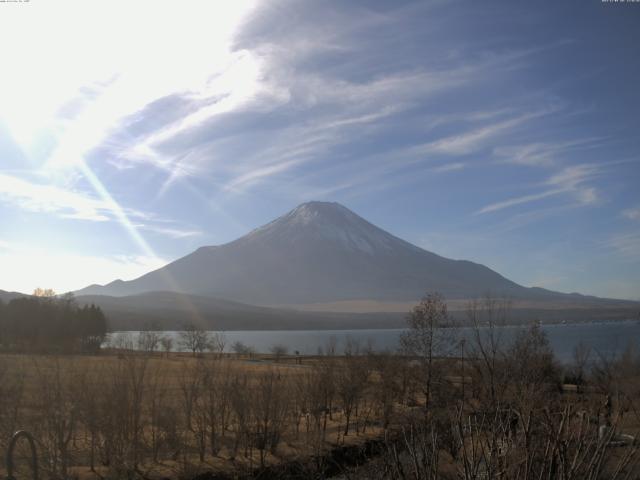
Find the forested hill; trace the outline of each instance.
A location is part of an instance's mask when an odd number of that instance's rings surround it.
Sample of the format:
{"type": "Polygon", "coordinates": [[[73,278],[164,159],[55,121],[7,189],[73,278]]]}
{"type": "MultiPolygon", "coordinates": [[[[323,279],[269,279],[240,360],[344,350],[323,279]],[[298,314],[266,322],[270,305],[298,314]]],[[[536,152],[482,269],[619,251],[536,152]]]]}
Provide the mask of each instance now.
{"type": "Polygon", "coordinates": [[[71,296],[53,297],[22,296],[13,298],[6,303],[0,300],[0,344],[5,351],[91,352],[99,350],[108,330],[107,319],[100,307],[93,305],[79,306],[71,296]]]}

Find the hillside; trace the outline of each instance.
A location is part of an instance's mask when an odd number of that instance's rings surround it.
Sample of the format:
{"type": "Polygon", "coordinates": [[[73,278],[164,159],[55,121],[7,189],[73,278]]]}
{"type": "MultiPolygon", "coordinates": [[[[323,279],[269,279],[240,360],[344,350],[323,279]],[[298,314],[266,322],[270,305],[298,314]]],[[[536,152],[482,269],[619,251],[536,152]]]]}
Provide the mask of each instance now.
{"type": "Polygon", "coordinates": [[[179,330],[187,323],[192,323],[207,329],[222,330],[263,330],[294,329],[303,330],[326,329],[393,328],[405,326],[404,313],[373,313],[369,314],[308,312],[260,307],[206,297],[188,295],[172,292],[152,292],[124,297],[94,296],[79,296],[77,299],[80,304],[95,304],[103,310],[109,319],[109,325],[112,330],[137,330],[150,327],[161,330],[179,330]]]}
{"type": "Polygon", "coordinates": [[[0,291],[0,301],[7,303],[13,299],[22,297],[27,295],[17,292],[9,292],[1,290],[0,291]]]}
{"type": "MultiPolygon", "coordinates": [[[[96,296],[78,296],[79,304],[96,304],[103,310],[107,317],[111,330],[137,330],[149,327],[162,330],[179,330],[188,322],[213,330],[296,330],[402,328],[406,326],[405,317],[413,305],[397,306],[395,311],[380,311],[369,313],[331,311],[306,311],[281,308],[260,307],[207,297],[188,295],[172,292],[152,292],[124,297],[96,296]]],[[[598,305],[580,306],[568,304],[564,305],[550,305],[547,309],[539,302],[515,304],[509,315],[509,322],[515,324],[538,319],[546,323],[618,320],[633,318],[637,315],[638,306],[603,302],[598,305]]],[[[464,302],[449,302],[450,315],[462,324],[467,320],[464,302]]]]}
{"type": "Polygon", "coordinates": [[[483,265],[465,260],[452,260],[417,247],[373,225],[338,203],[311,202],[302,205],[273,221],[228,244],[204,247],[159,269],[131,281],[117,280],[104,286],[94,285],[79,291],[78,295],[126,296],[155,291],[170,291],[229,300],[255,305],[294,305],[354,300],[397,301],[416,301],[427,291],[439,291],[449,299],[473,298],[489,292],[525,300],[556,301],[570,298],[573,302],[588,298],[575,294],[564,294],[539,288],[528,288],[521,286],[483,265]]]}

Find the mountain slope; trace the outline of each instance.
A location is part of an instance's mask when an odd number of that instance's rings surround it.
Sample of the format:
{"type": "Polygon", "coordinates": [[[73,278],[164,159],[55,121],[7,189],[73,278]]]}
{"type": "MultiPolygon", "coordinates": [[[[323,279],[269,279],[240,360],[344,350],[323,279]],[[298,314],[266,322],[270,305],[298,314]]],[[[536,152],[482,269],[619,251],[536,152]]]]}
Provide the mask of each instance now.
{"type": "Polygon", "coordinates": [[[131,296],[117,297],[95,295],[77,296],[78,304],[93,304],[99,306],[106,314],[111,330],[139,330],[150,326],[162,330],[179,330],[187,323],[195,324],[209,329],[228,330],[296,329],[301,330],[328,329],[389,328],[403,327],[405,323],[405,313],[376,313],[372,314],[309,312],[261,307],[207,297],[168,292],[151,292],[131,296]]]}
{"type": "Polygon", "coordinates": [[[449,298],[468,298],[491,292],[527,299],[551,299],[565,296],[551,291],[522,287],[484,266],[470,261],[448,259],[422,249],[396,237],[368,222],[338,203],[311,202],[300,205],[290,212],[236,240],[221,246],[204,247],[157,270],[131,281],[116,281],[104,286],[94,285],[80,291],[78,295],[92,294],[122,296],[155,291],[171,291],[219,298],[257,305],[283,305],[328,302],[357,299],[369,299],[385,301],[416,300],[427,291],[439,291],[449,298]]]}
{"type": "Polygon", "coordinates": [[[9,291],[0,290],[0,301],[7,303],[12,300],[18,298],[24,297],[28,295],[16,292],[7,292],[9,291]]]}
{"type": "MultiPolygon", "coordinates": [[[[208,297],[189,295],[172,292],[151,292],[131,296],[117,297],[94,295],[76,297],[79,304],[93,304],[98,306],[106,313],[111,330],[139,330],[150,326],[162,330],[179,330],[187,323],[192,323],[208,329],[228,331],[233,330],[293,330],[401,328],[406,326],[406,312],[410,309],[410,305],[400,311],[371,313],[347,312],[298,311],[292,309],[260,307],[208,297]]],[[[546,322],[566,322],[616,320],[633,318],[637,313],[638,304],[629,306],[633,302],[621,303],[601,303],[596,305],[585,302],[587,306],[569,305],[553,305],[549,309],[540,304],[523,305],[512,310],[509,315],[509,322],[516,324],[536,319],[546,322]]],[[[450,306],[450,315],[457,320],[463,322],[467,319],[464,307],[453,302],[450,306]]]]}

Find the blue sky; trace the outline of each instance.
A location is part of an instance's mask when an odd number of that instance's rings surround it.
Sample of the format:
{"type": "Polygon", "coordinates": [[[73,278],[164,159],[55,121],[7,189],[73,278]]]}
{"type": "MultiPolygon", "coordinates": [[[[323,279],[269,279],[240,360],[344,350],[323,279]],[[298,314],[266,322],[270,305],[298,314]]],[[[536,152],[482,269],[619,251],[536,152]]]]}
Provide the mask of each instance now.
{"type": "Polygon", "coordinates": [[[442,255],[481,262],[523,285],[640,300],[640,3],[463,1],[411,2],[288,2],[97,2],[67,1],[0,4],[0,39],[4,47],[0,95],[0,289],[29,291],[38,286],[64,291],[119,278],[130,279],[202,246],[225,243],[309,200],[336,200],[393,234],[442,255]]]}

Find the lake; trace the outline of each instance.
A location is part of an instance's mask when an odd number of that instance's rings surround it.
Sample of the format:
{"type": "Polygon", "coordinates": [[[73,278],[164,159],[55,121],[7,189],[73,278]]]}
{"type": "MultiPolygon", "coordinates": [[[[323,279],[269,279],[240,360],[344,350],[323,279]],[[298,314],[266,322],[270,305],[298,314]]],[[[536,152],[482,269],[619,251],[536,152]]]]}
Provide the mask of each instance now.
{"type": "MultiPolygon", "coordinates": [[[[226,351],[230,351],[231,346],[234,342],[239,341],[261,353],[267,353],[273,345],[285,345],[291,354],[296,350],[303,354],[317,354],[320,347],[325,347],[331,340],[336,342],[338,352],[342,352],[349,338],[356,341],[362,346],[371,345],[377,351],[398,349],[400,335],[405,329],[392,329],[360,330],[330,330],[230,331],[222,332],[226,340],[226,351]]],[[[545,332],[558,359],[563,362],[571,361],[575,346],[581,342],[589,346],[594,351],[607,356],[622,352],[632,340],[640,341],[640,322],[633,320],[625,321],[592,323],[541,325],[545,332]]],[[[513,338],[522,327],[516,326],[503,327],[505,343],[513,338]]],[[[161,332],[174,338],[174,349],[178,350],[179,331],[161,332]]],[[[471,330],[467,328],[459,328],[459,338],[471,339],[471,330]]],[[[129,334],[135,345],[138,332],[115,332],[111,335],[129,334]]]]}

